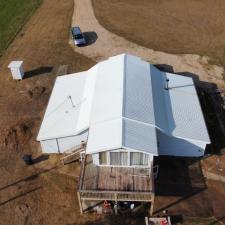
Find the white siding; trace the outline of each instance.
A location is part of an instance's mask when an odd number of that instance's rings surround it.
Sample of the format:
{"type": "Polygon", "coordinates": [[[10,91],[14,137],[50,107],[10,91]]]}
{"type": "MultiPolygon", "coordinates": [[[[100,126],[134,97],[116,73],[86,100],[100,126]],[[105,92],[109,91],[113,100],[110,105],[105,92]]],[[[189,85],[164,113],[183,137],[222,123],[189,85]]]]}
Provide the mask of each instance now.
{"type": "Polygon", "coordinates": [[[88,131],[86,131],[79,135],[69,137],[65,137],[57,139],[60,152],[63,153],[63,152],[72,148],[76,146],[81,144],[82,141],[87,141],[88,131]]]}
{"type": "Polygon", "coordinates": [[[92,154],[92,158],[93,162],[95,165],[99,165],[99,153],[95,153],[97,154],[92,154]]]}
{"type": "Polygon", "coordinates": [[[52,139],[41,141],[41,145],[43,153],[63,153],[63,152],[72,148],[80,144],[81,144],[82,141],[87,141],[88,131],[84,132],[79,135],[67,137],[60,138],[56,139],[52,139]]]}
{"type": "Polygon", "coordinates": [[[45,140],[41,141],[41,146],[43,154],[44,153],[59,153],[58,147],[56,139],[48,139],[50,140],[45,140]]]}

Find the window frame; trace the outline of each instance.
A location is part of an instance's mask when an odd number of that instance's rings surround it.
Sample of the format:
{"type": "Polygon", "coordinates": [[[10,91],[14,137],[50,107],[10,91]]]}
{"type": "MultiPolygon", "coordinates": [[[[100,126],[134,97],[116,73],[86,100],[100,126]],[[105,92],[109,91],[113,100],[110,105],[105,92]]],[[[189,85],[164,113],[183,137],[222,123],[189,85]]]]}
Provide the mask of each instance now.
{"type": "Polygon", "coordinates": [[[127,151],[123,149],[115,149],[117,150],[109,151],[105,151],[106,157],[106,159],[107,163],[105,164],[100,164],[100,153],[104,153],[103,152],[99,152],[98,155],[99,162],[98,165],[101,166],[119,167],[141,167],[145,168],[150,166],[151,162],[150,164],[150,155],[146,153],[135,151],[127,151]],[[110,153],[121,153],[123,152],[127,153],[127,164],[125,165],[112,165],[111,162],[111,158],[110,153]],[[132,155],[132,153],[138,153],[143,155],[142,162],[144,158],[144,154],[148,155],[147,164],[142,164],[132,165],[131,159],[132,155]]]}

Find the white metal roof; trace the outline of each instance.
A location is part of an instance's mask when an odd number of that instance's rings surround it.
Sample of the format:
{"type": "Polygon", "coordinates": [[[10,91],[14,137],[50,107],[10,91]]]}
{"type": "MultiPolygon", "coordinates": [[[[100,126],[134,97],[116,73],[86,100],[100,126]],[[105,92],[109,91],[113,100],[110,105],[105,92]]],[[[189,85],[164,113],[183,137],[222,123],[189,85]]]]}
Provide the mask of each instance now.
{"type": "Polygon", "coordinates": [[[23,63],[23,61],[11,61],[9,65],[8,64],[8,68],[17,68],[21,67],[21,66],[23,63]]]}
{"type": "MultiPolygon", "coordinates": [[[[43,140],[62,137],[74,135],[78,133],[80,128],[78,125],[79,111],[80,113],[81,108],[88,100],[83,94],[84,87],[86,82],[87,74],[85,71],[80,73],[72,74],[58,77],[56,80],[49,102],[46,110],[44,118],[42,122],[40,130],[38,135],[37,140],[43,140]]],[[[85,123],[86,129],[89,124],[85,123]]]]}
{"type": "Polygon", "coordinates": [[[42,125],[38,138],[40,140],[70,135],[74,135],[88,128],[89,128],[89,134],[87,146],[87,153],[91,153],[119,148],[124,148],[142,151],[157,155],[158,151],[156,129],[160,129],[164,133],[169,136],[173,136],[181,138],[201,141],[206,143],[210,143],[205,123],[193,81],[191,78],[173,74],[161,72],[152,65],[134,56],[124,54],[112,57],[107,60],[97,64],[89,70],[85,72],[59,77],[56,82],[42,125]],[[169,90],[165,90],[165,85],[167,77],[169,80],[169,90]],[[76,106],[72,107],[70,101],[67,100],[70,95],[76,106]]]}
{"type": "Polygon", "coordinates": [[[164,91],[165,96],[166,100],[166,108],[169,120],[168,121],[168,126],[169,133],[173,136],[181,138],[188,139],[197,140],[209,143],[209,138],[202,111],[196,90],[192,78],[177,75],[169,73],[165,73],[165,77],[169,78],[169,87],[170,87],[169,91],[164,91]]]}

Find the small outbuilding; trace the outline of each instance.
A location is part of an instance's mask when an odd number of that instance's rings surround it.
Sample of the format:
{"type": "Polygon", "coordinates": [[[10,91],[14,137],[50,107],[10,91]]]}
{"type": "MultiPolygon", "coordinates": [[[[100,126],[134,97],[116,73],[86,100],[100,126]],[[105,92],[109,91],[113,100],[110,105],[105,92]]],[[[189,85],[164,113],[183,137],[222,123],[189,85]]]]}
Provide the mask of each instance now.
{"type": "Polygon", "coordinates": [[[11,71],[13,79],[16,80],[22,80],[24,75],[23,66],[22,68],[23,61],[12,61],[8,66],[8,67],[11,71]]]}

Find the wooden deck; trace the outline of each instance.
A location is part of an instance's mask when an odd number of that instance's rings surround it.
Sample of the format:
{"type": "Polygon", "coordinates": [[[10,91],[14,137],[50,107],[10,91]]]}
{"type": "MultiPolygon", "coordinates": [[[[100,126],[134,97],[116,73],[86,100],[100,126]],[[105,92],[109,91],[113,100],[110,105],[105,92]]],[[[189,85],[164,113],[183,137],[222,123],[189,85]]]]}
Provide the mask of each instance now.
{"type": "Polygon", "coordinates": [[[152,201],[154,190],[152,168],[140,168],[118,167],[113,167],[97,166],[92,163],[91,156],[87,156],[83,162],[81,170],[81,174],[79,184],[79,192],[81,199],[92,200],[101,200],[136,201],[152,201]]]}

